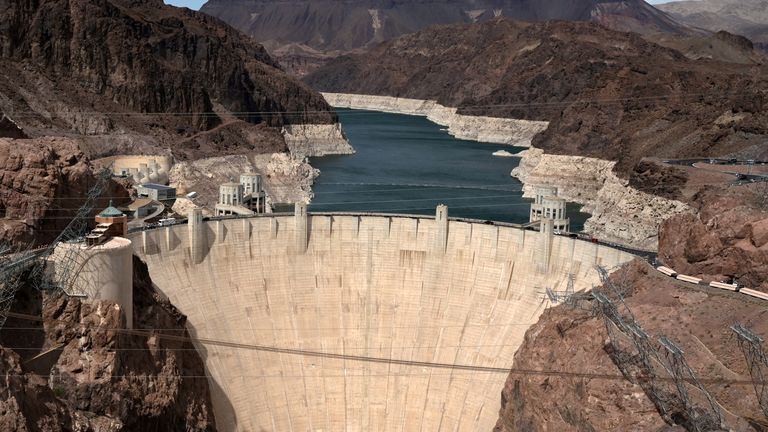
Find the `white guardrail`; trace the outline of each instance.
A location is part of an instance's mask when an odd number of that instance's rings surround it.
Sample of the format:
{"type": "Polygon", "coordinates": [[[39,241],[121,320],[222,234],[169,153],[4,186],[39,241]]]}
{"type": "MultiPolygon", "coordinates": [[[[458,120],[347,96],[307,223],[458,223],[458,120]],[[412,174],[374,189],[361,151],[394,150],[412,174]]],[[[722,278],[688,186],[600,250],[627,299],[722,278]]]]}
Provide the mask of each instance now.
{"type": "Polygon", "coordinates": [[[768,293],[764,293],[753,289],[739,287],[737,284],[730,284],[722,282],[711,282],[707,283],[702,281],[702,279],[686,275],[680,274],[668,267],[664,266],[659,266],[655,268],[660,272],[668,276],[684,282],[699,285],[705,285],[714,288],[726,290],[734,292],[738,292],[746,295],[764,300],[768,300],[768,293]]]}

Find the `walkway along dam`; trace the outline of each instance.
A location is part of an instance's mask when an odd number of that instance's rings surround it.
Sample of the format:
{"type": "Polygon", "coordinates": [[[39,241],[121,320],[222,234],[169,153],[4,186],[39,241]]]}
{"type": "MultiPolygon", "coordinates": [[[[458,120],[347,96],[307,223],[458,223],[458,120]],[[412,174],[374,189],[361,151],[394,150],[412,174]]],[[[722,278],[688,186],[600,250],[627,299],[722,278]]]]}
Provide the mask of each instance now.
{"type": "Polygon", "coordinates": [[[508,369],[528,327],[536,322],[545,307],[545,288],[564,289],[571,277],[577,291],[600,283],[596,265],[612,268],[634,258],[629,253],[595,243],[552,234],[552,230],[532,231],[513,226],[449,219],[444,205],[437,208],[436,217],[370,214],[307,214],[305,206],[297,206],[296,214],[204,221],[200,213],[192,213],[188,223],[129,234],[135,253],[146,262],[154,283],[187,317],[192,337],[282,348],[276,351],[239,349],[225,346],[198,344],[210,378],[218,428],[225,431],[491,431],[496,421],[506,373],[433,367],[423,363],[443,363],[508,369]],[[332,355],[299,355],[290,350],[304,350],[332,355]],[[393,359],[397,362],[373,361],[369,359],[393,359]]]}

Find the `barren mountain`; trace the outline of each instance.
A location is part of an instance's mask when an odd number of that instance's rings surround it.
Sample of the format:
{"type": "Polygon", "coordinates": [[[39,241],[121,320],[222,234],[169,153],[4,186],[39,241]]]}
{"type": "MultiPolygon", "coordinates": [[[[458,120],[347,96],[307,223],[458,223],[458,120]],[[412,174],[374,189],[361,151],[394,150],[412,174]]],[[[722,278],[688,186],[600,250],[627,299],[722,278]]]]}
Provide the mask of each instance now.
{"type": "Polygon", "coordinates": [[[715,32],[721,30],[743,35],[749,38],[763,49],[768,50],[768,4],[763,0],[697,0],[693,1],[679,1],[658,5],[658,8],[668,13],[677,20],[690,26],[706,29],[715,32]]]}
{"type": "Polygon", "coordinates": [[[208,141],[216,143],[206,153],[237,152],[265,143],[273,150],[283,149],[285,144],[262,126],[277,127],[287,123],[330,123],[334,117],[321,97],[301,83],[287,76],[260,45],[219,21],[197,12],[165,6],[160,0],[140,0],[77,1],[47,0],[30,3],[14,0],[1,0],[0,9],[0,108],[32,137],[43,135],[77,135],[90,145],[86,148],[96,154],[111,153],[118,145],[122,151],[172,148],[185,145],[184,139],[195,136],[195,144],[210,135],[208,141]]]}
{"type": "Polygon", "coordinates": [[[665,14],[641,0],[393,0],[287,0],[209,0],[200,10],[227,22],[265,44],[290,70],[300,73],[313,69],[328,56],[351,51],[440,24],[481,22],[501,16],[527,21],[568,20],[573,21],[594,21],[623,31],[683,33],[688,31],[665,14]]]}
{"type": "Polygon", "coordinates": [[[555,22],[528,24],[498,19],[483,23],[435,27],[382,44],[363,54],[346,56],[335,60],[306,78],[306,82],[321,91],[433,99],[464,114],[550,121],[549,128],[534,139],[534,145],[550,153],[590,156],[618,161],[617,169],[625,177],[643,156],[675,157],[721,155],[749,148],[759,150],[768,134],[768,108],[764,103],[768,86],[766,68],[706,60],[691,60],[679,52],[649,42],[635,34],[618,32],[590,23],[555,22]]]}
{"type": "MultiPolygon", "coordinates": [[[[235,154],[258,154],[288,151],[279,127],[288,124],[336,122],[335,115],[317,92],[283,72],[261,45],[225,24],[202,13],[165,6],[161,0],[44,0],[40,1],[0,0],[0,137],[19,140],[0,140],[0,240],[44,242],[53,238],[73,214],[94,179],[90,159],[117,154],[169,154],[179,161],[235,154]]],[[[108,195],[122,198],[127,193],[115,185],[108,195]]]]}

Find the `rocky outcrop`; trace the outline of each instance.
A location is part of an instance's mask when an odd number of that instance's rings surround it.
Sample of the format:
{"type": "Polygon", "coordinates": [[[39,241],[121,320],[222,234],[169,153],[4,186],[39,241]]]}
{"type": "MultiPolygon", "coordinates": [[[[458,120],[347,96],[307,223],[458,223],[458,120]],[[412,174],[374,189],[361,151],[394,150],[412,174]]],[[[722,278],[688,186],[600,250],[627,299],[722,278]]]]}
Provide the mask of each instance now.
{"type": "Polygon", "coordinates": [[[13,120],[0,111],[0,138],[13,138],[11,139],[27,138],[28,136],[24,133],[23,129],[16,124],[13,120]]]}
{"type": "Polygon", "coordinates": [[[524,147],[529,146],[533,137],[547,128],[547,122],[465,115],[457,114],[457,109],[444,106],[433,100],[423,100],[382,96],[332,93],[322,93],[330,105],[339,108],[346,108],[362,110],[370,110],[411,115],[426,116],[430,121],[447,127],[449,134],[459,139],[493,143],[507,144],[524,147]]]}
{"type": "Polygon", "coordinates": [[[537,186],[551,185],[558,187],[558,192],[561,197],[583,205],[582,211],[592,214],[585,224],[585,231],[599,238],[642,249],[655,250],[658,245],[658,229],[665,220],[675,215],[692,212],[691,208],[683,202],[640,191],[630,186],[627,181],[617,177],[613,170],[615,162],[586,157],[545,154],[543,150],[536,148],[530,148],[517,155],[521,156],[520,165],[512,171],[512,175],[524,183],[524,196],[533,197],[537,186]]]}
{"type": "Polygon", "coordinates": [[[83,301],[60,295],[41,294],[28,286],[18,294],[12,311],[38,318],[28,319],[10,318],[0,332],[0,372],[4,376],[0,398],[0,424],[4,430],[35,431],[110,431],[167,430],[208,431],[216,430],[210,395],[203,362],[191,342],[185,327],[186,318],[155,290],[143,264],[137,259],[134,263],[134,328],[143,334],[137,335],[121,332],[125,322],[116,304],[105,301],[83,301]]]}
{"type": "Polygon", "coordinates": [[[697,214],[684,214],[667,220],[661,229],[659,257],[665,264],[679,272],[712,281],[734,280],[743,286],[768,292],[768,207],[764,206],[764,197],[768,195],[768,188],[763,183],[738,187],[733,187],[726,191],[708,189],[700,193],[696,200],[697,214]]]}
{"type": "Polygon", "coordinates": [[[353,154],[355,151],[349,143],[343,131],[340,123],[325,125],[287,125],[282,129],[283,136],[290,152],[294,156],[298,158],[307,157],[315,157],[333,154],[353,154]]]}
{"type": "Polygon", "coordinates": [[[255,158],[254,162],[266,175],[268,202],[272,205],[282,203],[293,203],[300,202],[309,203],[314,196],[312,186],[316,177],[320,175],[320,171],[314,168],[303,159],[282,153],[278,153],[270,156],[262,155],[255,158]]]}
{"type": "MultiPolygon", "coordinates": [[[[46,244],[57,236],[84,203],[89,190],[97,180],[88,160],[80,149],[76,140],[65,138],[48,138],[13,140],[0,138],[0,217],[0,241],[9,241],[13,243],[27,243],[46,244]]],[[[109,200],[113,198],[116,204],[128,200],[128,192],[120,185],[110,180],[105,188],[102,199],[97,200],[94,210],[98,211],[107,206],[109,200]]]]}
{"type": "MultiPolygon", "coordinates": [[[[565,305],[549,308],[526,334],[524,342],[515,355],[514,364],[501,395],[502,406],[495,432],[592,431],[672,431],[693,430],[690,425],[691,412],[683,408],[672,381],[652,380],[651,384],[657,393],[669,397],[667,421],[660,415],[650,397],[647,376],[636,365],[632,344],[619,330],[614,349],[601,316],[590,313],[591,301],[584,301],[578,309],[565,305]],[[515,373],[515,370],[541,372],[537,373],[515,373]]],[[[624,303],[619,306],[619,313],[628,316],[626,305],[653,342],[663,335],[679,344],[689,365],[723,410],[724,430],[755,431],[762,429],[748,419],[761,417],[759,404],[750,383],[745,386],[713,383],[719,379],[750,381],[749,368],[728,327],[735,321],[742,322],[760,335],[768,335],[768,325],[763,318],[764,305],[742,300],[738,294],[730,295],[696,289],[661,274],[645,263],[636,260],[611,276],[612,280],[624,290],[624,303]]],[[[696,389],[686,384],[690,397],[700,414],[709,409],[708,403],[696,389]]],[[[660,365],[656,365],[656,377],[670,377],[660,365]]],[[[611,289],[603,291],[616,300],[611,289]]]]}

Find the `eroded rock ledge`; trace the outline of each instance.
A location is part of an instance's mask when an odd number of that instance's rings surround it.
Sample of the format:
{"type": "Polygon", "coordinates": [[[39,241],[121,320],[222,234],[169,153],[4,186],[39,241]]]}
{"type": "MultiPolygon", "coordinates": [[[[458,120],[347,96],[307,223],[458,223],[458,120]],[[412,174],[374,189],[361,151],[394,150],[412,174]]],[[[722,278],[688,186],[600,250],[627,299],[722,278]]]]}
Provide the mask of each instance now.
{"type": "Polygon", "coordinates": [[[356,153],[348,141],[343,131],[341,124],[336,123],[334,124],[313,124],[287,125],[283,127],[282,134],[289,149],[291,154],[296,157],[315,157],[336,154],[351,154],[356,153]]]}
{"type": "Polygon", "coordinates": [[[532,197],[536,186],[543,185],[557,186],[561,197],[583,205],[583,211],[592,215],[585,224],[585,231],[602,239],[643,249],[655,250],[658,246],[658,230],[662,222],[676,214],[692,212],[691,208],[683,202],[660,197],[639,191],[629,186],[627,181],[616,176],[612,169],[616,162],[587,157],[544,154],[543,150],[532,147],[518,154],[522,158],[518,167],[510,174],[524,183],[524,196],[532,197]]]}
{"type": "Polygon", "coordinates": [[[549,122],[522,120],[482,116],[472,116],[457,114],[457,109],[441,105],[433,100],[424,100],[381,96],[335,93],[322,93],[329,105],[338,108],[369,110],[411,115],[426,116],[430,121],[447,127],[450,135],[460,139],[512,145],[526,147],[530,146],[533,137],[547,128],[549,122]]]}

